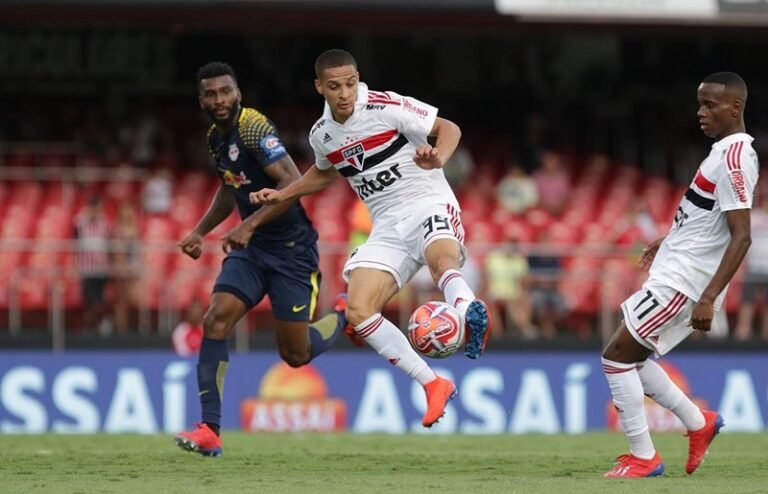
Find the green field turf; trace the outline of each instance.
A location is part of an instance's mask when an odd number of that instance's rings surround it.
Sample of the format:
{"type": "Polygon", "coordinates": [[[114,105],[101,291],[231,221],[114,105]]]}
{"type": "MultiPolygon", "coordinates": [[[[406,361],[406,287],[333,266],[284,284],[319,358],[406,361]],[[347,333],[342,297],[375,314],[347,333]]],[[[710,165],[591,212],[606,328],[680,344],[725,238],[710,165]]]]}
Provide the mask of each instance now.
{"type": "Polygon", "coordinates": [[[590,434],[582,436],[487,436],[268,435],[224,433],[225,457],[207,458],[177,449],[170,436],[54,436],[0,436],[0,493],[128,493],[205,492],[216,494],[245,492],[260,493],[489,493],[616,493],[725,494],[768,492],[768,435],[724,434],[717,438],[705,463],[692,477],[683,472],[688,440],[676,434],[656,434],[656,444],[668,468],[664,478],[615,481],[600,478],[599,474],[610,467],[614,457],[625,450],[624,437],[618,434],[590,434]]]}

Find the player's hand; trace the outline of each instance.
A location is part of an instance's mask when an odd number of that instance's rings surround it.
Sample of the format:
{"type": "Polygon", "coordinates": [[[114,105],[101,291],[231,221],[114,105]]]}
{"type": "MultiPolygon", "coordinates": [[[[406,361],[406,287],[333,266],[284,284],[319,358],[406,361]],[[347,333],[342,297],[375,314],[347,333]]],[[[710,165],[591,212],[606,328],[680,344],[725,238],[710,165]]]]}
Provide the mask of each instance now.
{"type": "Polygon", "coordinates": [[[711,329],[711,325],[714,315],[714,308],[713,303],[705,300],[700,300],[694,305],[692,313],[691,319],[688,325],[693,327],[693,329],[703,331],[708,331],[711,329]]]}
{"type": "Polygon", "coordinates": [[[424,169],[433,169],[440,168],[444,165],[443,161],[439,155],[438,149],[429,145],[425,145],[417,147],[414,158],[414,162],[420,167],[424,169]]]}
{"type": "Polygon", "coordinates": [[[181,248],[183,253],[195,260],[199,258],[202,252],[203,237],[195,232],[193,232],[176,244],[181,248]]]}
{"type": "Polygon", "coordinates": [[[242,223],[231,230],[220,239],[222,242],[222,249],[227,255],[233,250],[238,250],[246,248],[253,233],[253,229],[245,223],[242,223]]]}
{"type": "Polygon", "coordinates": [[[275,204],[280,202],[283,200],[282,195],[280,190],[273,189],[267,188],[263,188],[255,192],[251,192],[249,195],[249,199],[252,204],[275,204]]]}
{"type": "Polygon", "coordinates": [[[646,269],[650,266],[654,259],[657,252],[665,237],[660,237],[662,238],[657,239],[646,246],[643,250],[639,262],[639,266],[644,269],[646,269]]]}

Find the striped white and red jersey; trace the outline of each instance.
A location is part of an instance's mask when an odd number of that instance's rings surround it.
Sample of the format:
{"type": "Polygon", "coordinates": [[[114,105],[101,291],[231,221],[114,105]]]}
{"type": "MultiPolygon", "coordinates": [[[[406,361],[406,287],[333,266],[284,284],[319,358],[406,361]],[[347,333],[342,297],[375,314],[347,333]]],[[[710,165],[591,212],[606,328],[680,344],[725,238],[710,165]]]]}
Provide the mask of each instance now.
{"type": "MultiPolygon", "coordinates": [[[[758,157],[751,145],[753,138],[745,133],[737,133],[724,138],[714,144],[709,155],[701,164],[692,183],[681,201],[669,233],[658,250],[650,270],[650,279],[674,288],[694,301],[698,300],[716,272],[730,239],[725,212],[732,210],[751,208],[759,171],[758,157]]],[[[719,310],[727,290],[727,286],[715,301],[714,307],[719,310]]]]}
{"type": "Polygon", "coordinates": [[[81,211],[75,218],[75,224],[78,247],[77,262],[81,274],[88,276],[99,276],[106,275],[109,270],[109,246],[110,226],[106,217],[101,214],[89,214],[85,211],[81,211]]]}
{"type": "Polygon", "coordinates": [[[413,210],[415,204],[447,203],[459,210],[458,202],[441,169],[427,170],[420,168],[414,161],[416,147],[426,144],[438,113],[438,109],[421,101],[389,91],[383,92],[369,90],[364,83],[359,83],[355,110],[343,125],[333,119],[330,108],[326,103],[323,114],[310,131],[309,140],[315,154],[316,166],[322,170],[334,167],[348,179],[350,185],[367,206],[374,223],[383,214],[406,215],[413,210]]]}

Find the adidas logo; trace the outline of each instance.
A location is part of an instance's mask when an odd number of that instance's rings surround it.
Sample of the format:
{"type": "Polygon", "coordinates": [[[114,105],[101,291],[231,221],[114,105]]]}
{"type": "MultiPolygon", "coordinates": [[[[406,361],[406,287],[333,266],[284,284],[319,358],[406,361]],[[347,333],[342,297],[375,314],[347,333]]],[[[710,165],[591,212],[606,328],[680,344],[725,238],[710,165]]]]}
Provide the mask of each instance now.
{"type": "Polygon", "coordinates": [[[325,133],[323,139],[323,144],[326,144],[332,140],[332,137],[327,133],[325,133]]]}

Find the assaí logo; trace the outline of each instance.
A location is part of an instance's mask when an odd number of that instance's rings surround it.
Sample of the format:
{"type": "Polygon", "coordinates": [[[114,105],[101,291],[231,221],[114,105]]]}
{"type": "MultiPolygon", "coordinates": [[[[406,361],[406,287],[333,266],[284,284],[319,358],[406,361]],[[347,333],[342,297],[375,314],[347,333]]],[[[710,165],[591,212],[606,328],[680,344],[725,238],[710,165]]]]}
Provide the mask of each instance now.
{"type": "Polygon", "coordinates": [[[261,381],[258,391],[258,396],[246,398],[240,404],[241,427],[245,430],[265,432],[335,431],[346,429],[346,404],[342,399],[329,398],[327,386],[324,378],[313,366],[307,365],[300,368],[293,368],[281,362],[272,366],[265,374],[261,381]]]}

